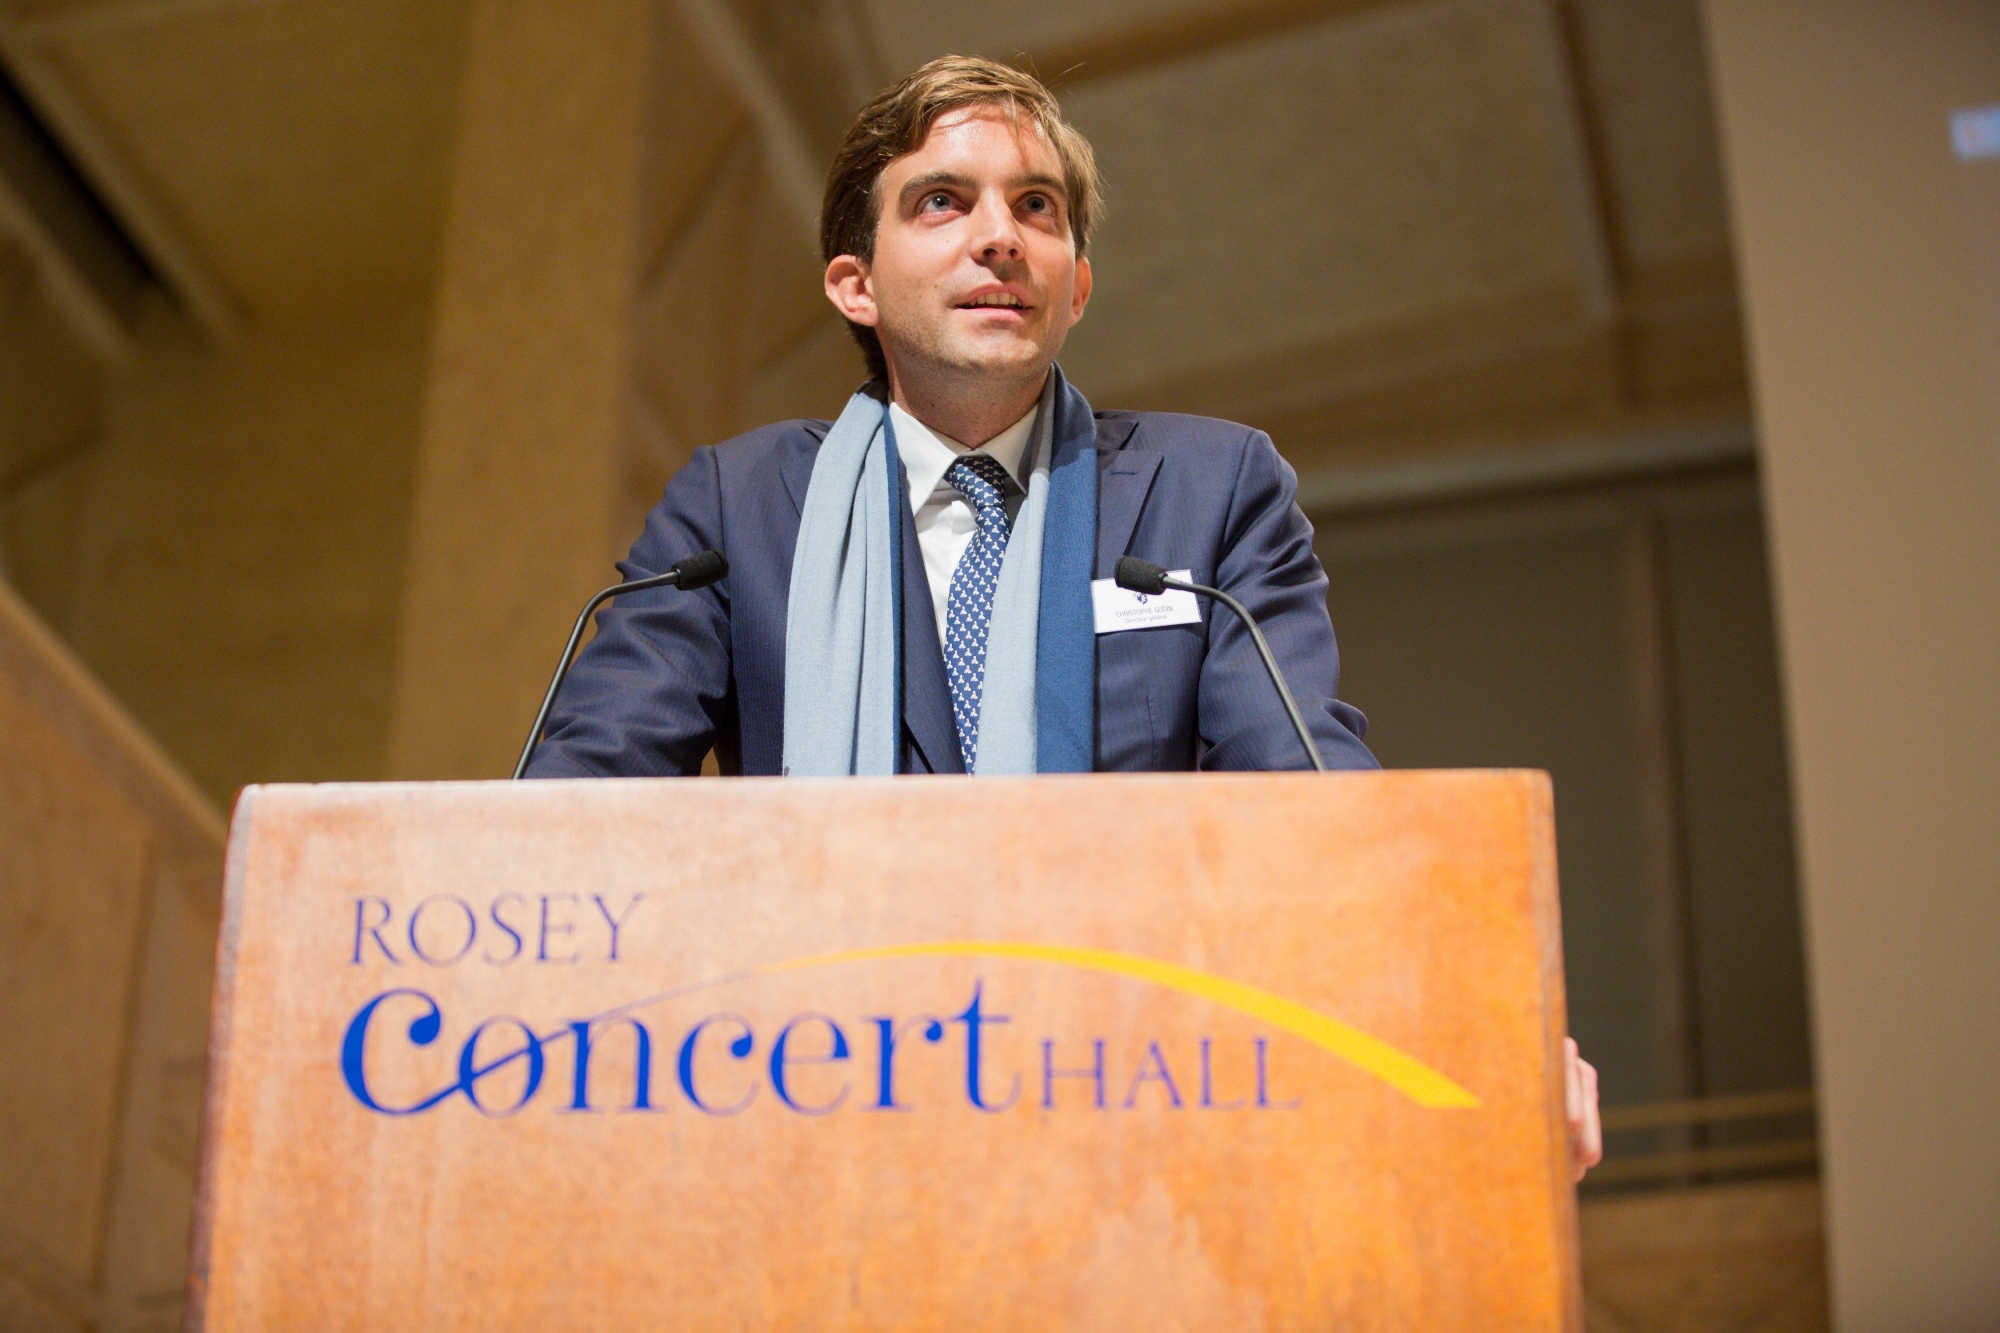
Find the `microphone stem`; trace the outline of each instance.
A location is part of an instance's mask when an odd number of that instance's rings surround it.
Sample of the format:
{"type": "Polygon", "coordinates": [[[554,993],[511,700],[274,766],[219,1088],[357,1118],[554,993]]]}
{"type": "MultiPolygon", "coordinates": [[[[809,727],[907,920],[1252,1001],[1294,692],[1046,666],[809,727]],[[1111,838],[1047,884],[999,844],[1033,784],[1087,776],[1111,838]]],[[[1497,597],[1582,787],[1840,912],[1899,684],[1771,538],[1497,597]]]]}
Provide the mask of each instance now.
{"type": "Polygon", "coordinates": [[[1231,595],[1216,588],[1181,581],[1169,577],[1162,580],[1165,587],[1190,592],[1220,601],[1231,609],[1249,633],[1279,694],[1290,720],[1316,771],[1327,772],[1326,766],[1271,650],[1255,619],[1245,607],[1231,595]]]}
{"type": "Polygon", "coordinates": [[[662,574],[618,584],[600,591],[587,602],[576,621],[512,775],[513,781],[521,778],[540,740],[555,698],[566,676],[589,618],[603,602],[618,595],[679,583],[683,573],[677,569],[662,574]]]}

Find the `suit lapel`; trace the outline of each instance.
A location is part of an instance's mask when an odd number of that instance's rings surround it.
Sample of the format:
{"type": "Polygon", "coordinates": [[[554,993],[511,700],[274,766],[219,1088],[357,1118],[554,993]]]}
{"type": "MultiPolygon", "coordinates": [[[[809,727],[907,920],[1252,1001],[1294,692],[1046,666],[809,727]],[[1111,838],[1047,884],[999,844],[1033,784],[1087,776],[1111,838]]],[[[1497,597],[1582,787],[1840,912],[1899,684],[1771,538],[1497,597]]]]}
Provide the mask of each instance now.
{"type": "Polygon", "coordinates": [[[780,455],[778,467],[786,490],[792,501],[796,515],[801,515],[819,447],[830,429],[831,423],[814,421],[805,426],[806,443],[786,449],[780,455]]]}
{"type": "Polygon", "coordinates": [[[1161,459],[1158,453],[1126,448],[1137,424],[1131,417],[1113,417],[1098,420],[1099,476],[1096,577],[1109,577],[1118,558],[1126,553],[1161,459]]]}
{"type": "Polygon", "coordinates": [[[902,561],[902,625],[903,719],[912,739],[933,773],[964,773],[929,583],[910,507],[906,504],[900,506],[903,518],[902,561]]]}

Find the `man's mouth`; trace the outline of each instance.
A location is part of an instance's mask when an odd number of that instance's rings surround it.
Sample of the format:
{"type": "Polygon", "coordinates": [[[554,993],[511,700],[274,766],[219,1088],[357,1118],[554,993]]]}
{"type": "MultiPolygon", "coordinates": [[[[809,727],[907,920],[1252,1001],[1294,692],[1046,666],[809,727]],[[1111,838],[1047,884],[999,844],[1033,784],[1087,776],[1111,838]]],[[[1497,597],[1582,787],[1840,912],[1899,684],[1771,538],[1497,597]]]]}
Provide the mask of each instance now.
{"type": "Polygon", "coordinates": [[[958,304],[956,308],[963,309],[978,309],[989,308],[1008,309],[1026,311],[1029,307],[1022,299],[1010,293],[996,292],[975,297],[958,304]]]}

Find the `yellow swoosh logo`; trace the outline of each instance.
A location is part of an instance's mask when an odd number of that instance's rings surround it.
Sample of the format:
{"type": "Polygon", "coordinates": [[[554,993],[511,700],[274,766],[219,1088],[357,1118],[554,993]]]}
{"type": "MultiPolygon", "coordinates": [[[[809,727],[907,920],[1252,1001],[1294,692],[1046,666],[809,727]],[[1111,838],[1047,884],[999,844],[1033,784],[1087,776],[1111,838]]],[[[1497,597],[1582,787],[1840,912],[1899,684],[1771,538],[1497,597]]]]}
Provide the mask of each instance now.
{"type": "Polygon", "coordinates": [[[852,962],[921,957],[984,957],[1056,963],[1145,981],[1234,1009],[1317,1046],[1391,1086],[1423,1106],[1437,1108],[1476,1108],[1480,1101],[1464,1087],[1410,1055],[1351,1026],[1271,992],[1219,976],[1148,957],[1092,948],[1013,941],[943,941],[874,947],[813,956],[759,967],[752,974],[763,975],[852,962]]]}

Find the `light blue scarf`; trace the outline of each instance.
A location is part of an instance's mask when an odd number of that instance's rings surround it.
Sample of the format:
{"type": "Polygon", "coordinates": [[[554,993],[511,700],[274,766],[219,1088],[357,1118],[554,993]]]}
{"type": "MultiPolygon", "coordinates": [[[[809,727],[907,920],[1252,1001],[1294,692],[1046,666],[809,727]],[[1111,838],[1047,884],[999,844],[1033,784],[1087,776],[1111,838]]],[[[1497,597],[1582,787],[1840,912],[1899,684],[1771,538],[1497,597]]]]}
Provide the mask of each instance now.
{"type": "MultiPolygon", "coordinates": [[[[907,489],[885,403],[864,390],[854,395],[819,448],[801,516],[787,613],[784,772],[791,776],[874,775],[895,773],[901,746],[902,535],[907,489]]],[[[977,775],[1090,771],[1094,736],[1094,624],[1089,587],[1095,555],[1097,461],[1094,418],[1087,401],[1052,367],[1038,416],[1025,499],[1014,522],[995,594],[980,714],[977,775]]]]}

